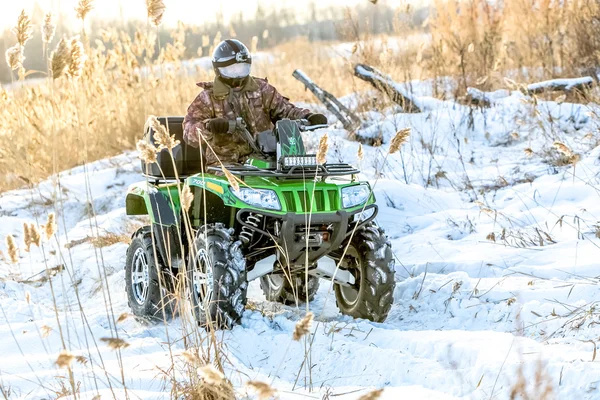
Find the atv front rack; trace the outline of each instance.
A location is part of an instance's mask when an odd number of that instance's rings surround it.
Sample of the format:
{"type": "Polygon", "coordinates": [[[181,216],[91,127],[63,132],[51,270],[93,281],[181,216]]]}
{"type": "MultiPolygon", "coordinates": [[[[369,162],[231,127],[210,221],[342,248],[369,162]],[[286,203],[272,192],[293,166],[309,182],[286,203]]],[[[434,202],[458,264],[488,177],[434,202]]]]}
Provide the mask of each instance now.
{"type": "MultiPolygon", "coordinates": [[[[349,164],[324,164],[316,166],[294,166],[284,170],[273,168],[262,168],[246,165],[235,165],[225,166],[226,169],[234,175],[243,177],[248,176],[269,177],[293,179],[303,179],[313,177],[325,177],[336,176],[355,175],[361,172],[349,164]]],[[[222,167],[208,167],[208,171],[223,172],[222,167]]]]}

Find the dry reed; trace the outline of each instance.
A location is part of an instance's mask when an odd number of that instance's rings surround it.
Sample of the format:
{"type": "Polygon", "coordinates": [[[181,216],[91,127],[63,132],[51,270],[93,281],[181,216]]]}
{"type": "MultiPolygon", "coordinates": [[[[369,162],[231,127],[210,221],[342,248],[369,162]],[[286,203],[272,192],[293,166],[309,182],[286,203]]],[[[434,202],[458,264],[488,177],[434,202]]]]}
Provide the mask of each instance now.
{"type": "Polygon", "coordinates": [[[389,154],[393,154],[397,152],[401,147],[404,143],[406,143],[410,135],[410,128],[405,128],[396,133],[390,144],[389,153],[389,154]]]}
{"type": "Polygon", "coordinates": [[[62,76],[66,68],[69,63],[70,55],[71,51],[69,43],[65,38],[61,38],[56,48],[52,53],[50,59],[50,63],[51,75],[53,79],[57,79],[62,76]]]}
{"type": "Polygon", "coordinates": [[[101,341],[107,343],[108,347],[114,350],[117,350],[129,347],[129,342],[128,344],[125,340],[118,338],[108,338],[104,337],[106,338],[100,338],[101,341]]]}
{"type": "Polygon", "coordinates": [[[160,25],[166,9],[165,3],[161,0],[146,0],[147,13],[148,17],[152,22],[156,26],[160,25]]]}
{"type": "Polygon", "coordinates": [[[23,9],[18,18],[17,25],[13,28],[13,32],[17,39],[18,44],[22,47],[24,47],[27,41],[31,40],[33,33],[33,28],[30,19],[23,9]]]}
{"type": "Polygon", "coordinates": [[[45,235],[48,240],[52,238],[56,232],[57,228],[56,221],[56,217],[54,213],[49,213],[47,221],[45,225],[44,226],[44,231],[45,235]]]}
{"type": "Polygon", "coordinates": [[[298,341],[303,337],[310,332],[310,329],[312,325],[313,319],[313,312],[308,312],[296,325],[293,334],[293,340],[298,341]]]}
{"type": "Polygon", "coordinates": [[[190,208],[194,199],[193,195],[188,185],[184,185],[181,195],[181,204],[184,211],[188,211],[190,208]]]}
{"type": "Polygon", "coordinates": [[[224,375],[211,364],[208,364],[198,369],[199,374],[203,378],[206,383],[210,385],[217,386],[221,384],[225,379],[224,375]]]}
{"type": "Polygon", "coordinates": [[[86,56],[83,44],[81,42],[78,37],[71,38],[69,59],[68,60],[67,75],[75,79],[80,77],[86,60],[86,56]]]}
{"type": "Polygon", "coordinates": [[[5,55],[7,64],[12,71],[22,68],[24,59],[25,59],[23,51],[23,47],[18,44],[8,49],[7,48],[5,55]]]}
{"type": "Polygon", "coordinates": [[[62,351],[57,358],[55,362],[56,365],[60,368],[69,368],[74,360],[75,360],[75,356],[70,353],[66,351],[62,351]]]}
{"type": "Polygon", "coordinates": [[[77,18],[84,21],[87,15],[93,8],[93,0],[80,0],[77,5],[75,9],[77,18]]]}
{"type": "Polygon", "coordinates": [[[255,392],[259,400],[266,400],[274,397],[277,393],[275,389],[268,384],[264,382],[256,381],[248,381],[246,384],[248,388],[255,392]]]}
{"type": "Polygon", "coordinates": [[[19,259],[19,253],[18,255],[19,250],[17,246],[14,238],[12,235],[8,235],[5,240],[6,242],[7,249],[8,255],[10,262],[14,263],[14,264],[18,263],[19,259]]]}
{"type": "Polygon", "coordinates": [[[54,22],[54,18],[52,13],[47,13],[44,18],[44,23],[41,30],[42,34],[42,40],[44,44],[49,44],[53,40],[56,30],[56,25],[54,22]]]}
{"type": "Polygon", "coordinates": [[[327,133],[321,137],[318,148],[317,155],[317,163],[322,164],[326,162],[327,158],[327,154],[329,146],[328,141],[328,137],[327,133]]]}
{"type": "Polygon", "coordinates": [[[144,139],[138,141],[136,146],[139,153],[139,158],[147,163],[155,163],[157,160],[157,152],[160,150],[154,146],[144,139]]]}
{"type": "Polygon", "coordinates": [[[376,389],[378,390],[374,390],[360,397],[359,400],[376,400],[380,398],[383,392],[383,389],[376,389]]]}

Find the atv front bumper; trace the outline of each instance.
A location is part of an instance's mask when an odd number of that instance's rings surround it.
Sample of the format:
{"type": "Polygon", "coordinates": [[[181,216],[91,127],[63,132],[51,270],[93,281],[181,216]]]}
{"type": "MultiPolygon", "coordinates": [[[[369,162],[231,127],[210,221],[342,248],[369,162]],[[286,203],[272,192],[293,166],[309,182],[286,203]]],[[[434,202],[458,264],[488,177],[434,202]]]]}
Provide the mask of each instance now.
{"type": "Polygon", "coordinates": [[[311,215],[294,213],[276,214],[271,212],[246,209],[240,209],[235,216],[239,224],[258,233],[272,238],[285,253],[286,261],[291,265],[302,264],[306,263],[306,255],[308,251],[308,264],[313,264],[327,254],[340,248],[345,240],[356,230],[370,222],[377,216],[378,208],[376,204],[370,204],[365,207],[351,212],[340,210],[334,213],[315,213],[311,215]],[[250,214],[258,215],[274,219],[280,223],[276,233],[267,232],[245,222],[250,214]],[[372,214],[363,220],[354,217],[360,214],[373,210],[372,214]],[[315,227],[325,227],[321,231],[315,227]]]}

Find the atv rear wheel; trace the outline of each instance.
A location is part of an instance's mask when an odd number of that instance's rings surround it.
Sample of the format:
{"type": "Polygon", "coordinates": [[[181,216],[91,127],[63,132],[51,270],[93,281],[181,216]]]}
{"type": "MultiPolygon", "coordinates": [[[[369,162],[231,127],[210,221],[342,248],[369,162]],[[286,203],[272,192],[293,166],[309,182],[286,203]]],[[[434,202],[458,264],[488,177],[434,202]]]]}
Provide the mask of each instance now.
{"type": "Polygon", "coordinates": [[[170,301],[164,274],[160,276],[165,267],[158,253],[155,255],[150,226],[145,226],[136,232],[127,251],[125,270],[126,291],[129,305],[134,315],[143,320],[156,322],[170,319],[174,312],[174,303],[170,301]]]}
{"type": "Polygon", "coordinates": [[[290,279],[285,274],[269,274],[261,277],[260,286],[265,296],[268,301],[273,301],[288,305],[306,302],[310,302],[314,299],[319,287],[319,278],[314,276],[308,276],[308,285],[306,285],[306,281],[304,276],[295,276],[290,279]]]}
{"type": "Polygon", "coordinates": [[[343,286],[335,283],[335,292],[337,304],[341,313],[356,318],[362,318],[377,322],[383,322],[386,318],[393,302],[393,294],[395,286],[394,273],[394,264],[391,247],[383,231],[374,224],[369,224],[356,231],[341,263],[341,267],[351,272],[357,282],[352,286],[343,286]]]}
{"type": "Polygon", "coordinates": [[[193,312],[199,324],[204,327],[231,328],[240,320],[246,303],[247,286],[245,260],[241,248],[241,242],[236,240],[231,236],[234,230],[226,228],[223,224],[217,223],[201,227],[194,242],[194,250],[190,257],[190,262],[188,268],[188,278],[193,312]]]}

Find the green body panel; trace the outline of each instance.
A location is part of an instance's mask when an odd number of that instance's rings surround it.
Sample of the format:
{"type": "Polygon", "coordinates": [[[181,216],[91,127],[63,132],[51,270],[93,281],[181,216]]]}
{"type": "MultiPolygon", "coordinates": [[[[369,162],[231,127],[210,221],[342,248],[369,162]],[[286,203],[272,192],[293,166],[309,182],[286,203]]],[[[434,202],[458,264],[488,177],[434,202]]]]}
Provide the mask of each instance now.
{"type": "MultiPolygon", "coordinates": [[[[280,211],[266,210],[272,213],[283,215],[287,213],[306,214],[331,213],[343,209],[341,188],[360,184],[349,180],[332,179],[324,181],[281,179],[258,177],[246,177],[241,185],[256,189],[267,189],[275,191],[279,199],[282,208],[280,211]]],[[[126,198],[126,210],[128,215],[150,214],[153,222],[157,222],[158,218],[147,210],[152,210],[149,192],[157,191],[167,199],[172,211],[178,216],[181,210],[179,195],[176,183],[158,186],[154,186],[144,181],[131,185],[126,198]]],[[[185,183],[191,187],[200,188],[212,193],[221,199],[224,206],[239,209],[264,210],[241,201],[234,194],[226,178],[209,174],[197,174],[186,179],[185,183]]],[[[361,209],[365,203],[345,210],[354,211],[361,209]]],[[[375,202],[375,198],[372,193],[366,204],[369,205],[375,202]]]]}
{"type": "Polygon", "coordinates": [[[265,168],[263,169],[274,168],[277,164],[273,161],[264,160],[260,159],[251,159],[245,164],[248,165],[253,166],[259,168],[265,168]]]}
{"type": "MultiPolygon", "coordinates": [[[[258,177],[246,177],[240,187],[246,186],[255,189],[266,189],[275,191],[282,207],[281,211],[267,210],[271,213],[283,215],[290,212],[301,214],[331,213],[342,209],[341,188],[360,184],[349,180],[332,180],[314,182],[313,180],[281,179],[258,177]]],[[[226,178],[208,174],[200,174],[187,178],[186,183],[191,186],[201,187],[219,196],[223,201],[224,205],[239,209],[243,208],[247,209],[266,210],[248,204],[238,199],[234,194],[226,178]]],[[[364,203],[355,207],[346,209],[346,211],[354,211],[363,208],[364,203]]],[[[373,194],[365,204],[369,205],[375,202],[375,198],[373,194]]]]}

